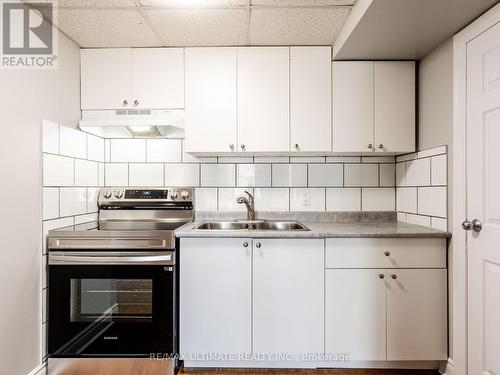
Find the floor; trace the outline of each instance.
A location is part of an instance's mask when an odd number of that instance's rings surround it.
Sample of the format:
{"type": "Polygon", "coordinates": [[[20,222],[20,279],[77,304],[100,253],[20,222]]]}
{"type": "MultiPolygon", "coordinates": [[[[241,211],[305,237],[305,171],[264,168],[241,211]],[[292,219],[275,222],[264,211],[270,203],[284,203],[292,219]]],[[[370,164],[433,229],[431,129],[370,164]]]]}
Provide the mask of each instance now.
{"type": "Polygon", "coordinates": [[[304,375],[439,375],[439,372],[432,370],[382,370],[360,369],[318,369],[308,370],[286,369],[195,369],[189,368],[191,369],[182,369],[179,374],[208,375],[229,375],[233,374],[242,375],[258,375],[262,374],[269,375],[287,375],[291,374],[304,375]]]}

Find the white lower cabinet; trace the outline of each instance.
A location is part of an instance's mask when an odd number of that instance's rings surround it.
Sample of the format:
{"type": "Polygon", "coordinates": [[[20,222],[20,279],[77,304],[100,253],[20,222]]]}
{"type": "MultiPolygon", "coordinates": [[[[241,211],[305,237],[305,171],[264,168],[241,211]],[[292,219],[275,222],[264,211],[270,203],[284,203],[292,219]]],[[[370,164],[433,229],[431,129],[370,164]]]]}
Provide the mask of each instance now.
{"type": "Polygon", "coordinates": [[[323,353],[324,349],[324,246],[324,239],[256,239],[254,241],[253,266],[253,352],[271,354],[288,353],[294,355],[300,355],[310,353],[323,353]]]}

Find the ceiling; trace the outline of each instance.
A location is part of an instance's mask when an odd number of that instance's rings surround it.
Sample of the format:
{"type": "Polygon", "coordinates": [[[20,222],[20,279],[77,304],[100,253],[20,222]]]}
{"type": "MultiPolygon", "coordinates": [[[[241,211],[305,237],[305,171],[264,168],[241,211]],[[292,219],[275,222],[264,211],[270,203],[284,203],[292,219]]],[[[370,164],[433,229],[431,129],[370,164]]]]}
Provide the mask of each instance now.
{"type": "MultiPolygon", "coordinates": [[[[219,46],[242,45],[331,45],[344,24],[350,11],[356,0],[59,0],[57,14],[54,21],[60,30],[82,47],[138,47],[161,46],[219,46]]],[[[27,2],[42,2],[39,0],[23,0],[27,2]]],[[[52,0],[41,0],[48,3],[52,0]]]]}

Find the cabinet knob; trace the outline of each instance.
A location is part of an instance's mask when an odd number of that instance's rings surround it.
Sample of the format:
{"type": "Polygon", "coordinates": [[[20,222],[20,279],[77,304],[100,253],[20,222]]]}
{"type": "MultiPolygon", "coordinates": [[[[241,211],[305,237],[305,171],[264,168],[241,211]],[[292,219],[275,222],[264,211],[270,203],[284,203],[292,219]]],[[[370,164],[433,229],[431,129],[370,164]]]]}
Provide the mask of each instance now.
{"type": "Polygon", "coordinates": [[[248,245],[248,242],[245,241],[243,244],[243,247],[246,247],[244,248],[248,247],[249,243],[248,245]]]}
{"type": "Polygon", "coordinates": [[[389,256],[391,255],[390,251],[386,251],[385,250],[384,255],[388,257],[389,256]]]}
{"type": "Polygon", "coordinates": [[[257,242],[256,245],[257,248],[261,248],[261,243],[259,242],[257,242]]]}
{"type": "Polygon", "coordinates": [[[373,148],[373,146],[370,142],[370,144],[368,144],[368,148],[371,149],[373,148]]]}
{"type": "Polygon", "coordinates": [[[397,280],[397,275],[395,274],[391,274],[391,278],[395,280],[396,278],[397,280]]]}
{"type": "Polygon", "coordinates": [[[245,145],[243,144],[242,143],[240,147],[243,151],[245,149],[245,145]]]}
{"type": "Polygon", "coordinates": [[[230,144],[229,147],[231,150],[234,150],[234,144],[230,144]]]}
{"type": "Polygon", "coordinates": [[[383,144],[379,144],[378,147],[379,149],[383,149],[384,148],[383,144]]]}
{"type": "Polygon", "coordinates": [[[138,100],[134,100],[134,106],[135,106],[139,105],[139,101],[138,100]]]}
{"type": "Polygon", "coordinates": [[[299,149],[299,144],[294,144],[294,149],[297,150],[299,149]]]}
{"type": "Polygon", "coordinates": [[[378,273],[378,277],[381,279],[384,279],[385,277],[385,275],[381,273],[379,275],[378,273]]]}
{"type": "Polygon", "coordinates": [[[123,100],[123,102],[122,102],[124,106],[128,105],[128,101],[127,100],[123,100]]]}

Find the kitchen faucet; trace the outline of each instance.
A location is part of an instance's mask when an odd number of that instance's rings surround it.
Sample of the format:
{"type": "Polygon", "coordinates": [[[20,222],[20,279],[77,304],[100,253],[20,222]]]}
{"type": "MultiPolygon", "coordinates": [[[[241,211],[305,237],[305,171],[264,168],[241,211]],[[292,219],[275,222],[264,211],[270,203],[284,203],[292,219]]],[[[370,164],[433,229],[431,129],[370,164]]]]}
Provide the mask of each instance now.
{"type": "Polygon", "coordinates": [[[247,220],[249,221],[253,221],[255,220],[255,216],[254,199],[253,195],[251,194],[247,191],[243,192],[248,195],[248,200],[246,197],[242,196],[237,198],[237,203],[240,204],[245,204],[247,211],[247,220]]]}

